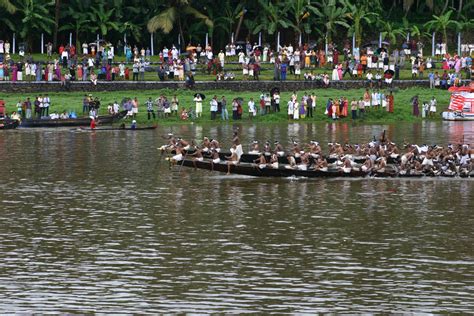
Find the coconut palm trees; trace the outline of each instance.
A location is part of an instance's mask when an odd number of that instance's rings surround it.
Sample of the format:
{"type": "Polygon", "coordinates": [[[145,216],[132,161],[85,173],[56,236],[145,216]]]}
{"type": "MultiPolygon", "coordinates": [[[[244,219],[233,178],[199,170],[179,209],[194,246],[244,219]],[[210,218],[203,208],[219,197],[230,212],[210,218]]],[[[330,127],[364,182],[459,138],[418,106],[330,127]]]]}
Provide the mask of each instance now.
{"type": "Polygon", "coordinates": [[[189,0],[167,0],[163,10],[154,16],[148,21],[147,26],[148,31],[151,33],[161,30],[165,34],[169,34],[173,28],[177,23],[180,36],[184,43],[183,21],[187,15],[203,21],[208,27],[213,28],[213,23],[207,16],[191,6],[189,0]]]}
{"type": "Polygon", "coordinates": [[[328,43],[332,42],[332,36],[336,31],[339,26],[349,30],[350,26],[347,22],[349,16],[348,9],[344,4],[343,0],[324,0],[318,3],[320,7],[316,10],[316,14],[318,17],[318,21],[320,25],[322,25],[325,32],[325,36],[328,43]]]}
{"type": "Polygon", "coordinates": [[[379,15],[375,12],[369,7],[369,3],[362,1],[353,4],[350,0],[346,0],[345,5],[348,9],[348,13],[347,17],[352,21],[351,25],[349,29],[349,34],[354,34],[356,41],[356,47],[360,47],[362,40],[362,32],[364,24],[370,26],[379,15]]]}
{"type": "Polygon", "coordinates": [[[11,3],[10,0],[0,0],[0,8],[4,8],[6,11],[10,13],[14,13],[16,10],[17,9],[16,6],[11,3]]]}
{"type": "Polygon", "coordinates": [[[433,15],[433,19],[430,21],[424,24],[424,25],[428,30],[432,30],[437,32],[441,32],[442,36],[444,42],[447,43],[448,39],[447,32],[448,29],[459,29],[461,25],[458,21],[453,20],[451,17],[453,10],[450,10],[445,13],[441,15],[437,16],[438,15],[433,15]]]}

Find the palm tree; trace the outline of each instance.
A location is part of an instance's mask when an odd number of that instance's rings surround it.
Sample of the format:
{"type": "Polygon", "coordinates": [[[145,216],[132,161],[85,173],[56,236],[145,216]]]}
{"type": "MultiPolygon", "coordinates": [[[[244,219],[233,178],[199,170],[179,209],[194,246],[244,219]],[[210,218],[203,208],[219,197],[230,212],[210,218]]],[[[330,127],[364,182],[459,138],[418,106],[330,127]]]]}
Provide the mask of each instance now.
{"type": "Polygon", "coordinates": [[[114,21],[115,20],[113,16],[115,8],[111,9],[105,9],[104,5],[105,4],[101,2],[96,6],[91,7],[90,18],[92,25],[92,29],[94,32],[99,30],[102,36],[106,36],[110,30],[114,30],[119,31],[119,23],[114,21]]]}
{"type": "Polygon", "coordinates": [[[16,9],[17,10],[16,6],[11,3],[10,0],[0,0],[0,7],[4,8],[8,13],[15,13],[16,9]]]}
{"type": "Polygon", "coordinates": [[[399,27],[395,26],[392,22],[388,22],[382,21],[381,23],[383,32],[381,32],[382,36],[382,39],[389,39],[387,40],[391,43],[389,44],[395,44],[397,41],[397,37],[400,36],[404,36],[404,34],[403,27],[399,27]]]}
{"type": "Polygon", "coordinates": [[[54,20],[49,17],[49,7],[53,4],[49,1],[41,0],[20,0],[17,9],[18,12],[21,16],[21,23],[19,27],[17,27],[21,38],[26,39],[28,47],[32,47],[32,40],[34,36],[38,33],[45,32],[51,35],[51,29],[54,24],[54,20]]]}
{"type": "Polygon", "coordinates": [[[453,28],[459,29],[461,25],[458,21],[452,20],[451,17],[453,10],[450,10],[445,13],[439,16],[433,15],[433,19],[430,21],[424,24],[424,25],[428,30],[432,30],[437,32],[441,32],[443,39],[444,42],[447,43],[447,30],[453,28]]]}
{"type": "Polygon", "coordinates": [[[284,2],[284,8],[283,12],[287,13],[289,17],[290,25],[295,31],[296,39],[303,33],[303,31],[307,34],[311,34],[311,26],[309,18],[312,14],[317,14],[318,10],[311,3],[311,1],[305,0],[294,0],[290,1],[284,2]]]}
{"type": "Polygon", "coordinates": [[[362,32],[363,24],[371,25],[373,23],[373,19],[375,19],[380,16],[376,12],[372,12],[368,4],[361,1],[357,4],[352,4],[349,0],[345,0],[345,4],[348,9],[349,13],[348,14],[348,18],[352,21],[352,25],[349,29],[349,35],[355,34],[356,44],[357,47],[360,47],[362,40],[362,32]]]}
{"type": "Polygon", "coordinates": [[[324,26],[327,42],[331,43],[332,39],[332,35],[336,30],[338,26],[348,29],[351,27],[347,22],[348,15],[347,8],[342,0],[324,0],[319,3],[320,8],[316,12],[319,18],[319,22],[324,26]]]}
{"type": "Polygon", "coordinates": [[[183,43],[184,42],[183,27],[183,20],[186,16],[190,16],[203,21],[209,28],[213,28],[213,23],[208,17],[191,6],[189,0],[166,0],[167,4],[166,8],[158,14],[154,16],[149,20],[147,24],[147,28],[150,33],[155,33],[159,28],[163,33],[168,34],[170,33],[176,23],[178,24],[179,33],[183,43]]]}
{"type": "Polygon", "coordinates": [[[290,22],[285,18],[286,13],[282,7],[273,4],[272,1],[266,0],[259,0],[259,3],[263,12],[259,15],[260,19],[251,22],[247,22],[252,20],[246,20],[247,27],[249,29],[249,33],[258,34],[261,30],[270,35],[272,35],[280,28],[286,29],[290,27],[290,22]],[[248,23],[255,24],[249,27],[248,23]]]}
{"type": "Polygon", "coordinates": [[[92,32],[94,28],[91,25],[91,19],[89,9],[87,6],[85,6],[83,1],[75,1],[73,5],[72,2],[63,13],[63,18],[66,18],[67,21],[70,21],[70,23],[64,24],[57,30],[62,31],[68,30],[69,31],[74,31],[76,39],[76,46],[79,50],[81,44],[80,42],[81,34],[92,32]],[[68,17],[75,17],[72,19],[68,17]]]}

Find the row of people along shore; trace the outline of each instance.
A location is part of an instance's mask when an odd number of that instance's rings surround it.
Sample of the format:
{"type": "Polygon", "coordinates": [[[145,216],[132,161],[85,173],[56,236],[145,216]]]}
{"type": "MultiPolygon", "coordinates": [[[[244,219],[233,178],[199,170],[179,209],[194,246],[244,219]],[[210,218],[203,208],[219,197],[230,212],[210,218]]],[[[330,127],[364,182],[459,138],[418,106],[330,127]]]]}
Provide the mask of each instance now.
{"type": "Polygon", "coordinates": [[[245,154],[237,132],[234,132],[231,149],[225,154],[221,149],[221,143],[217,140],[205,136],[201,142],[191,141],[169,134],[167,143],[159,148],[164,153],[172,155],[168,159],[174,164],[181,164],[184,159],[192,160],[196,167],[196,162],[208,161],[211,165],[218,164],[227,164],[228,175],[232,166],[242,163],[251,163],[255,168],[292,169],[306,171],[317,171],[321,172],[338,171],[349,174],[353,171],[361,171],[367,174],[374,174],[387,172],[398,175],[465,176],[471,176],[474,169],[474,149],[468,144],[461,143],[444,146],[434,145],[418,145],[405,142],[400,146],[386,138],[384,132],[379,139],[360,144],[340,144],[336,142],[327,144],[327,151],[323,151],[321,144],[317,141],[312,141],[305,143],[294,141],[285,148],[279,141],[261,143],[257,140],[252,141],[250,150],[245,154]]]}
{"type": "MultiPolygon", "coordinates": [[[[228,101],[225,95],[220,97],[214,95],[209,102],[210,120],[240,120],[245,116],[243,112],[247,110],[249,121],[258,116],[273,115],[285,110],[289,120],[296,120],[308,118],[313,118],[317,110],[323,111],[326,116],[334,120],[350,117],[354,119],[364,118],[368,112],[380,110],[393,114],[395,106],[395,99],[392,92],[386,93],[382,90],[375,89],[371,91],[367,88],[360,98],[350,99],[344,96],[337,98],[330,98],[321,102],[314,92],[300,94],[293,92],[290,96],[288,101],[282,102],[280,92],[275,90],[268,93],[263,92],[258,96],[249,98],[248,102],[241,98],[234,98],[228,101]]],[[[186,107],[181,99],[175,94],[170,98],[162,94],[154,100],[150,97],[142,103],[137,97],[131,98],[124,98],[120,103],[116,100],[106,106],[108,114],[117,114],[123,110],[127,111],[127,116],[136,119],[140,111],[145,111],[149,120],[158,118],[165,119],[174,117],[183,120],[194,120],[203,117],[203,108],[205,96],[197,92],[192,99],[193,106],[186,107]]],[[[33,99],[19,100],[16,106],[16,110],[12,114],[12,119],[19,120],[37,118],[59,119],[76,118],[77,114],[73,111],[58,111],[59,106],[55,105],[55,110],[49,110],[54,103],[49,96],[46,94],[37,96],[33,99]]],[[[413,112],[414,116],[435,116],[437,112],[437,101],[434,96],[429,100],[419,100],[418,96],[412,99],[413,112]]],[[[90,94],[85,94],[82,101],[82,114],[97,117],[101,108],[101,99],[90,94]]]]}

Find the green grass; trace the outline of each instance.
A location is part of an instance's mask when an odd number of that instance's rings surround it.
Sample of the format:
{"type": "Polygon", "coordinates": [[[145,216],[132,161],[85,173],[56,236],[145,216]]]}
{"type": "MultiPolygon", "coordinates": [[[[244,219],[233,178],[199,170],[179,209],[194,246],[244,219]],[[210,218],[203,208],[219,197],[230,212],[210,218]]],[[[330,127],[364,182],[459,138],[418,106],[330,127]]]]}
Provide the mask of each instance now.
{"type": "MultiPolygon", "coordinates": [[[[394,90],[394,96],[395,100],[394,113],[388,113],[383,109],[378,110],[374,109],[369,112],[363,122],[371,122],[384,123],[401,121],[410,122],[423,120],[412,116],[412,107],[409,99],[418,94],[421,107],[422,101],[429,101],[433,95],[438,99],[438,114],[448,106],[450,94],[444,90],[432,90],[424,88],[414,88],[404,90],[394,90]]],[[[93,95],[100,98],[101,104],[100,114],[105,114],[107,110],[107,104],[116,100],[120,102],[124,97],[137,97],[140,105],[137,120],[139,124],[150,124],[154,123],[165,124],[174,124],[191,123],[192,121],[183,121],[175,117],[147,121],[145,102],[150,96],[154,99],[163,94],[170,99],[175,93],[180,101],[180,108],[184,106],[186,108],[194,107],[193,96],[194,92],[187,90],[165,90],[100,92],[93,95]]],[[[363,89],[344,90],[330,89],[316,89],[305,91],[298,91],[298,99],[306,92],[314,92],[317,97],[317,107],[313,118],[300,119],[300,121],[318,121],[327,122],[331,121],[324,113],[327,100],[331,98],[347,97],[350,101],[354,98],[359,99],[364,93],[363,89]]],[[[204,123],[221,124],[220,116],[216,121],[210,121],[209,102],[213,95],[220,97],[225,95],[228,102],[227,108],[231,117],[231,102],[234,97],[242,97],[244,101],[243,105],[244,111],[242,122],[249,121],[247,103],[250,97],[258,101],[261,92],[239,92],[217,90],[205,92],[206,98],[203,103],[203,116],[194,122],[204,123]]],[[[80,115],[82,111],[82,100],[84,93],[78,92],[62,93],[48,93],[52,103],[50,110],[59,112],[73,110],[80,115]]],[[[292,92],[281,92],[281,112],[262,116],[257,115],[252,122],[266,123],[277,122],[288,122],[286,105],[292,92]]],[[[16,110],[16,103],[29,97],[33,100],[37,94],[0,93],[0,98],[6,101],[7,109],[9,113],[16,110]]],[[[351,121],[348,116],[340,121],[351,121]]],[[[439,120],[441,116],[437,115],[434,119],[439,120]]],[[[388,90],[383,92],[387,94],[388,90]]]]}

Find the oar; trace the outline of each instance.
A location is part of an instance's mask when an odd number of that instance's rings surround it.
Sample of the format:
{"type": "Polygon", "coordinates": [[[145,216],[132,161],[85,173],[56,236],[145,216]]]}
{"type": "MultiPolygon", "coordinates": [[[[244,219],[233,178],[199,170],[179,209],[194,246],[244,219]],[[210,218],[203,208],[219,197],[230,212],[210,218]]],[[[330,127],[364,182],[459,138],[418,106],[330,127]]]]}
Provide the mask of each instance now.
{"type": "Polygon", "coordinates": [[[182,167],[187,156],[188,152],[186,149],[186,152],[183,158],[182,162],[179,167],[178,172],[180,173],[182,167]]]}

